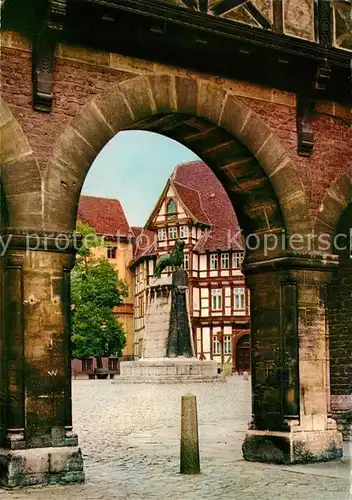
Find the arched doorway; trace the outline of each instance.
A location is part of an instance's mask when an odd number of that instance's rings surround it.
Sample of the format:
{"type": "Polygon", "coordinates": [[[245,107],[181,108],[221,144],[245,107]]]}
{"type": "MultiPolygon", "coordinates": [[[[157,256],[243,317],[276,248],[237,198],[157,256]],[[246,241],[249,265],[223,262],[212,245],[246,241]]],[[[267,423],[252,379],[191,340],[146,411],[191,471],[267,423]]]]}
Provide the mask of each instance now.
{"type": "MultiPolygon", "coordinates": [[[[21,325],[13,325],[14,334],[21,339],[27,376],[18,372],[23,389],[16,403],[26,397],[26,405],[10,408],[11,421],[6,422],[11,429],[13,441],[23,441],[22,448],[37,447],[54,453],[56,446],[76,447],[79,440],[72,432],[70,362],[69,350],[70,328],[69,278],[75,255],[74,235],[79,197],[86,174],[98,153],[116,132],[129,129],[151,130],[175,139],[196,153],[213,171],[224,187],[235,209],[243,234],[254,239],[247,250],[244,269],[251,295],[253,435],[250,430],[243,449],[245,458],[252,460],[266,460],[267,439],[271,440],[276,461],[287,462],[303,460],[300,452],[303,448],[317,460],[341,457],[340,435],[327,426],[326,379],[311,376],[311,372],[327,371],[324,313],[315,306],[314,297],[318,296],[327,266],[311,261],[304,256],[291,255],[278,244],[267,255],[264,235],[291,234],[307,235],[311,229],[307,200],[293,161],[272,132],[248,106],[221,87],[185,77],[159,75],[133,78],[116,85],[94,98],[77,114],[54,147],[53,155],[41,176],[34,168],[31,182],[13,183],[13,163],[20,165],[18,171],[23,173],[22,154],[13,153],[12,163],[7,166],[4,188],[11,201],[12,232],[21,232],[14,253],[23,255],[23,262],[13,280],[23,284],[16,304],[25,319],[21,325]],[[26,253],[23,232],[29,228],[38,231],[37,247],[26,253]],[[321,326],[315,344],[311,342],[311,329],[307,317],[321,326]],[[306,432],[291,432],[287,420],[301,423],[306,432]],[[28,199],[28,183],[33,192],[31,213],[23,200],[28,199]],[[315,413],[323,416],[319,428],[312,427],[315,413]],[[321,367],[311,362],[316,355],[323,360],[321,367]],[[314,433],[314,449],[306,436],[314,433]],[[41,397],[49,391],[51,398],[41,397]],[[308,306],[311,314],[304,314],[308,306]],[[317,392],[323,396],[315,400],[317,392]],[[299,442],[296,448],[291,441],[299,442]]],[[[77,480],[82,480],[82,469],[78,468],[77,480]]],[[[303,238],[302,252],[306,250],[307,240],[303,238]]]]}
{"type": "Polygon", "coordinates": [[[238,373],[242,373],[245,371],[250,372],[250,335],[246,334],[239,338],[236,344],[236,370],[238,373]]]}

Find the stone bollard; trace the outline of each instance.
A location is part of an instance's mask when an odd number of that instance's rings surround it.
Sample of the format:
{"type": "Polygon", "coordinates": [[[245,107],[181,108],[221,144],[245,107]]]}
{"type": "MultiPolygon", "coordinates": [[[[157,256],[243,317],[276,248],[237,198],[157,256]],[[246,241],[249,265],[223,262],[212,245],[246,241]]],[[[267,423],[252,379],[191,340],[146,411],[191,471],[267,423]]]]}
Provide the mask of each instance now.
{"type": "Polygon", "coordinates": [[[199,445],[198,430],[197,405],[196,396],[191,394],[182,396],[181,403],[181,436],[180,459],[180,474],[196,474],[200,473],[199,445]]]}
{"type": "Polygon", "coordinates": [[[249,375],[247,371],[246,370],[243,374],[243,380],[244,380],[248,381],[249,379],[249,375]]]}

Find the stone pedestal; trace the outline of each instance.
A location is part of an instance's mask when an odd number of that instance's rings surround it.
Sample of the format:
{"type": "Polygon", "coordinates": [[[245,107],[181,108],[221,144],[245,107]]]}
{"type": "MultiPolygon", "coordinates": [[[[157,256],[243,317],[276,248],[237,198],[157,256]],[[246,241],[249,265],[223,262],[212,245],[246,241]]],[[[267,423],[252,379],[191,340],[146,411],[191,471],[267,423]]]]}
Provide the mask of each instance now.
{"type": "Polygon", "coordinates": [[[323,260],[297,256],[270,263],[258,263],[250,265],[245,270],[251,293],[251,348],[252,380],[252,420],[243,445],[243,455],[246,460],[280,463],[303,463],[342,458],[343,453],[342,436],[330,414],[329,365],[329,353],[326,311],[327,289],[336,261],[332,258],[323,260]]]}
{"type": "Polygon", "coordinates": [[[84,481],[83,462],[81,451],[78,447],[66,446],[61,447],[35,448],[31,449],[13,450],[0,449],[0,486],[7,488],[20,487],[44,484],[63,484],[84,481]]]}
{"type": "Polygon", "coordinates": [[[282,464],[307,463],[340,459],[343,457],[343,446],[341,433],[336,430],[316,430],[305,431],[296,429],[296,432],[283,432],[252,430],[247,432],[242,448],[244,458],[249,461],[257,461],[261,462],[282,464]]]}
{"type": "Polygon", "coordinates": [[[126,382],[130,383],[177,383],[218,382],[225,382],[226,378],[220,377],[217,373],[217,363],[214,361],[201,361],[195,358],[190,358],[178,357],[176,358],[159,358],[155,359],[147,358],[136,361],[130,361],[122,362],[120,366],[120,376],[111,382],[114,383],[126,382]]]}
{"type": "Polygon", "coordinates": [[[217,374],[217,361],[201,361],[194,357],[194,348],[192,339],[190,318],[188,312],[187,297],[188,279],[187,272],[180,268],[169,277],[163,276],[153,282],[149,288],[149,299],[146,320],[144,347],[141,360],[135,361],[128,361],[120,363],[120,375],[112,383],[128,382],[133,383],[169,383],[192,382],[208,382],[225,381],[226,379],[217,374]]]}

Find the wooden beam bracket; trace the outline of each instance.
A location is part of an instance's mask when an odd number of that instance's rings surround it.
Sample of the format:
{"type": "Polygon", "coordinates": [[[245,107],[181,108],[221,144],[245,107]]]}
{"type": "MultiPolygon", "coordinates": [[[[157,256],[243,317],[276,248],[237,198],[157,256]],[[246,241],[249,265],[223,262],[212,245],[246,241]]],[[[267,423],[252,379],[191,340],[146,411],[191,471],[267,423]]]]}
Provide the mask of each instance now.
{"type": "Polygon", "coordinates": [[[32,77],[33,99],[33,106],[35,110],[45,112],[51,112],[53,97],[53,80],[52,76],[53,58],[57,41],[60,33],[63,29],[63,25],[66,14],[66,4],[67,0],[49,0],[47,14],[43,23],[42,28],[35,40],[33,45],[32,62],[32,77]]]}
{"type": "Polygon", "coordinates": [[[315,100],[299,96],[297,104],[297,117],[296,115],[297,123],[298,147],[298,154],[301,156],[305,156],[307,157],[311,155],[313,151],[314,141],[312,126],[312,121],[314,113],[315,104],[315,100]]]}

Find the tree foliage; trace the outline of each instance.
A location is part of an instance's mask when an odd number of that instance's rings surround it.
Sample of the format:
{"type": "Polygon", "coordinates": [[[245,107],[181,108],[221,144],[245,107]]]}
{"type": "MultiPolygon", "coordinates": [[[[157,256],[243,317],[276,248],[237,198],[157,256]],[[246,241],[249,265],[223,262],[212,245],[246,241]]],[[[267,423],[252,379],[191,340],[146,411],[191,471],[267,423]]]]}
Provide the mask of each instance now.
{"type": "Polygon", "coordinates": [[[76,262],[71,274],[72,341],[72,355],[76,358],[84,358],[92,356],[98,358],[114,355],[120,355],[126,341],[125,334],[121,325],[114,316],[113,308],[121,304],[127,295],[127,287],[123,281],[119,279],[117,271],[105,257],[95,258],[92,253],[92,248],[104,245],[103,241],[89,225],[78,222],[77,227],[78,232],[83,236],[82,246],[77,255],[76,262]]]}

